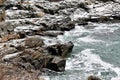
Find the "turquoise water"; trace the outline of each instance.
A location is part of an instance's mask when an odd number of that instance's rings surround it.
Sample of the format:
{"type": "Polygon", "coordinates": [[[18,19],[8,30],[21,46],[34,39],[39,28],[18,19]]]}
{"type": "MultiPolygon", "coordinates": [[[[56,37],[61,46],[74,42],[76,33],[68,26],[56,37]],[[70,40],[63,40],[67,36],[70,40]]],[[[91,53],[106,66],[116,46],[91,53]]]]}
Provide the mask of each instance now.
{"type": "Polygon", "coordinates": [[[94,23],[90,23],[90,25],[88,26],[77,26],[76,24],[76,28],[68,32],[64,32],[66,33],[62,36],[58,36],[58,39],[63,42],[70,41],[72,41],[74,44],[75,45],[73,51],[67,61],[66,67],[66,71],[62,73],[59,74],[59,73],[55,75],[51,75],[47,76],[46,80],[86,80],[86,78],[90,75],[95,75],[99,77],[103,80],[120,80],[120,23],[108,24],[99,23],[99,24],[94,23]]]}

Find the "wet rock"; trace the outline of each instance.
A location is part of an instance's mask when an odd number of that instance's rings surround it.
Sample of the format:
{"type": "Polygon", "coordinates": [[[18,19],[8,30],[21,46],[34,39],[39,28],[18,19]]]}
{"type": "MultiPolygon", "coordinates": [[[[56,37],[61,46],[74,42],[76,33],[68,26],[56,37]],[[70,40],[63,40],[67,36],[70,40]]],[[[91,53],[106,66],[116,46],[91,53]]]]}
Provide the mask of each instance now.
{"type": "Polygon", "coordinates": [[[8,47],[9,48],[1,48],[0,50],[0,54],[3,55],[7,54],[11,54],[17,51],[17,49],[8,47]]]}
{"type": "Polygon", "coordinates": [[[18,53],[8,54],[4,56],[3,56],[2,60],[5,61],[10,61],[10,59],[12,59],[16,57],[20,54],[22,53],[20,52],[16,52],[18,53]]]}
{"type": "Polygon", "coordinates": [[[58,11],[58,14],[61,15],[69,16],[69,15],[73,14],[73,13],[75,10],[75,8],[66,8],[68,9],[63,9],[58,11]]]}
{"type": "Polygon", "coordinates": [[[36,7],[40,8],[41,9],[45,11],[43,12],[53,15],[56,13],[58,13],[56,12],[60,9],[59,8],[57,4],[53,4],[46,2],[45,3],[37,4],[36,3],[36,7]]]}
{"type": "Polygon", "coordinates": [[[74,29],[75,25],[75,23],[76,22],[72,21],[67,22],[67,20],[65,20],[63,25],[60,25],[60,30],[63,31],[70,31],[68,30],[74,29]]]}
{"type": "Polygon", "coordinates": [[[89,76],[87,80],[101,80],[101,79],[95,76],[89,76]]]}
{"type": "Polygon", "coordinates": [[[27,38],[25,41],[25,46],[30,47],[34,47],[43,46],[44,44],[43,40],[41,38],[37,37],[30,37],[32,38],[27,38]]]}
{"type": "Polygon", "coordinates": [[[67,57],[68,54],[72,51],[73,47],[74,46],[72,42],[69,42],[65,44],[58,44],[50,46],[47,47],[48,52],[52,55],[58,56],[67,57]]]}
{"type": "Polygon", "coordinates": [[[115,2],[117,0],[96,0],[99,1],[106,2],[111,1],[115,2]]]}
{"type": "Polygon", "coordinates": [[[44,67],[45,67],[48,62],[50,58],[46,55],[45,55],[39,51],[31,49],[26,49],[23,53],[23,55],[22,53],[20,57],[21,59],[17,62],[21,62],[24,66],[20,66],[20,67],[24,67],[23,68],[28,66],[24,65],[24,63],[28,63],[34,67],[31,69],[40,70],[44,67]]]}
{"type": "Polygon", "coordinates": [[[18,34],[20,38],[25,38],[26,36],[25,32],[20,31],[22,32],[17,32],[17,34],[18,34]]]}
{"type": "Polygon", "coordinates": [[[27,70],[30,70],[35,68],[29,63],[19,63],[21,62],[17,63],[18,66],[27,70]]]}
{"type": "Polygon", "coordinates": [[[12,46],[14,47],[19,51],[24,51],[25,50],[25,46],[19,45],[17,46],[12,46]]]}
{"type": "Polygon", "coordinates": [[[57,37],[59,35],[61,35],[65,32],[61,31],[44,31],[46,32],[42,32],[40,33],[38,32],[37,34],[44,36],[57,37]]]}
{"type": "Polygon", "coordinates": [[[64,71],[65,70],[66,60],[62,58],[58,57],[54,57],[51,62],[48,63],[46,67],[46,68],[50,69],[54,71],[64,71]]]}
{"type": "Polygon", "coordinates": [[[68,31],[74,28],[75,26],[75,22],[70,20],[72,19],[69,17],[59,16],[55,17],[57,16],[47,16],[41,19],[43,20],[39,23],[43,26],[46,27],[47,30],[55,30],[68,31]]]}
{"type": "Polygon", "coordinates": [[[87,12],[89,12],[90,9],[89,8],[84,2],[82,2],[77,6],[83,9],[87,12]]]}
{"type": "Polygon", "coordinates": [[[56,2],[63,1],[65,0],[47,0],[51,2],[56,2]]]}
{"type": "Polygon", "coordinates": [[[9,34],[9,33],[13,31],[13,26],[11,26],[11,23],[7,22],[0,22],[0,34],[1,32],[0,37],[4,37],[4,36],[9,34]]]}

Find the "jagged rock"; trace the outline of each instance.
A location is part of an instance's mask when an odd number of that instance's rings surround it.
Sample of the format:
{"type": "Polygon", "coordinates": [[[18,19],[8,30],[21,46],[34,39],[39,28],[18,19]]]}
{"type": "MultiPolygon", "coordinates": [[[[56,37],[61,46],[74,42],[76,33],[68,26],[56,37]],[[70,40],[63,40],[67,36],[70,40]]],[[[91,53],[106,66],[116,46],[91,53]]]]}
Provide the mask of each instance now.
{"type": "Polygon", "coordinates": [[[54,57],[50,62],[49,61],[46,67],[46,68],[56,71],[64,71],[65,70],[66,60],[62,58],[58,57],[54,57]]]}
{"type": "Polygon", "coordinates": [[[72,51],[73,47],[74,46],[72,42],[69,42],[65,44],[60,44],[52,45],[47,47],[48,52],[52,55],[58,56],[67,57],[68,54],[72,51]]]}
{"type": "Polygon", "coordinates": [[[41,38],[37,37],[30,37],[32,38],[27,38],[25,41],[25,46],[30,47],[34,47],[43,46],[44,44],[43,40],[41,38]]]}
{"type": "Polygon", "coordinates": [[[40,23],[42,26],[46,27],[47,30],[55,30],[64,31],[68,31],[74,28],[75,26],[75,22],[70,20],[72,19],[69,17],[59,16],[55,17],[57,16],[45,16],[47,17],[43,17],[40,23]]]}

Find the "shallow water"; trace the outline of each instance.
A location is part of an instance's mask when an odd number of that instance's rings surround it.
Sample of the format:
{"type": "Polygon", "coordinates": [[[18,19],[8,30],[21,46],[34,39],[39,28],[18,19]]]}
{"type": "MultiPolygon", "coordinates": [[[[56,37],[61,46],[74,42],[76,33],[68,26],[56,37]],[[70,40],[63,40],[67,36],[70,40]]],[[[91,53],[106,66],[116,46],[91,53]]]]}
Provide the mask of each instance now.
{"type": "Polygon", "coordinates": [[[101,24],[91,23],[90,24],[89,26],[78,26],[76,25],[75,29],[72,30],[68,32],[64,32],[66,33],[62,36],[58,36],[58,39],[63,42],[70,41],[72,41],[74,44],[75,45],[73,51],[67,61],[66,67],[66,71],[62,73],[59,74],[46,76],[46,80],[86,80],[86,78],[90,75],[95,75],[99,77],[103,80],[120,80],[120,43],[120,23],[108,24],[99,23],[101,24]]]}

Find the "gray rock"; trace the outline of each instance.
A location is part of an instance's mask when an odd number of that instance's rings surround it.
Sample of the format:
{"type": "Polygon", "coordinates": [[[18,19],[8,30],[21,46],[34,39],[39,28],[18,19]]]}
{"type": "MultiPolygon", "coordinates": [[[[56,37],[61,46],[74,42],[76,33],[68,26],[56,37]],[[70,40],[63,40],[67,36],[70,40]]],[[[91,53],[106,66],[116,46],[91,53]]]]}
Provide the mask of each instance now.
{"type": "Polygon", "coordinates": [[[58,57],[54,57],[51,62],[48,63],[46,67],[46,68],[50,69],[54,71],[60,71],[60,72],[65,70],[66,60],[62,58],[58,57]]]}
{"type": "Polygon", "coordinates": [[[74,46],[72,42],[69,42],[65,44],[60,44],[52,45],[47,47],[48,52],[52,55],[64,57],[67,57],[70,52],[72,51],[73,47],[74,46]]]}
{"type": "Polygon", "coordinates": [[[70,17],[60,16],[55,17],[57,16],[48,16],[48,15],[42,19],[40,23],[41,25],[46,27],[47,30],[55,30],[68,31],[74,28],[75,26],[75,22],[70,20],[72,19],[70,17]]]}
{"type": "Polygon", "coordinates": [[[61,31],[49,30],[51,31],[46,31],[38,33],[40,32],[36,33],[38,34],[44,36],[57,37],[59,35],[61,35],[65,32],[61,31]]]}
{"type": "Polygon", "coordinates": [[[25,41],[25,46],[30,47],[30,48],[33,47],[43,46],[44,44],[43,40],[41,38],[37,37],[30,37],[32,38],[27,38],[25,41]]]}

